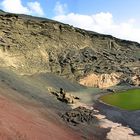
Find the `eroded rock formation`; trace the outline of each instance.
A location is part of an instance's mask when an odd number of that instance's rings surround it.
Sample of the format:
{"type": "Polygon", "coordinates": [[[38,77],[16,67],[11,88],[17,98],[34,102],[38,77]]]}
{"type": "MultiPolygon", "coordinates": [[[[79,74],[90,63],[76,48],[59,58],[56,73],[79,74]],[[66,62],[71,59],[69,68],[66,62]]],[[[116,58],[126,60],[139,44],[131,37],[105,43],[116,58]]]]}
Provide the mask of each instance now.
{"type": "Polygon", "coordinates": [[[33,17],[22,15],[11,14],[2,12],[0,14],[0,66],[5,67],[10,67],[15,71],[21,74],[31,74],[45,72],[50,72],[67,78],[73,81],[78,81],[86,76],[94,73],[95,81],[93,85],[100,87],[106,87],[111,86],[118,83],[119,81],[115,74],[118,73],[122,73],[123,77],[127,77],[140,71],[140,44],[131,41],[121,40],[109,35],[105,35],[93,32],[80,29],[69,25],[46,19],[33,17]],[[107,80],[107,84],[105,84],[104,79],[107,79],[107,77],[111,80],[107,80]],[[100,80],[96,80],[99,74],[100,76],[100,80]],[[102,81],[97,84],[97,81],[102,81]]]}
{"type": "Polygon", "coordinates": [[[93,73],[94,74],[91,74],[87,76],[82,79],[80,79],[79,83],[86,86],[91,87],[106,88],[116,85],[119,83],[121,78],[120,79],[121,75],[120,73],[102,74],[98,75],[93,73]]]}
{"type": "Polygon", "coordinates": [[[50,90],[50,94],[51,93],[57,97],[57,99],[63,102],[70,104],[74,104],[74,103],[78,102],[79,99],[80,98],[69,93],[63,92],[59,91],[61,92],[54,90],[50,90]]]}
{"type": "Polygon", "coordinates": [[[136,86],[140,86],[140,75],[135,75],[131,77],[128,82],[132,85],[136,86]]]}

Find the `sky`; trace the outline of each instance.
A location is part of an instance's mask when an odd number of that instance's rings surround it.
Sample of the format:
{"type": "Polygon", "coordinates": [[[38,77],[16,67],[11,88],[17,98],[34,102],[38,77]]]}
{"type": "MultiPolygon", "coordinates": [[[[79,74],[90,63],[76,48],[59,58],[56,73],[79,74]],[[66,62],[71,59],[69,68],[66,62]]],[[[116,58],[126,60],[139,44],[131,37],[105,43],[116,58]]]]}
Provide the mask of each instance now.
{"type": "Polygon", "coordinates": [[[140,43],[140,0],[0,0],[0,9],[1,9],[8,12],[26,14],[36,16],[43,17],[55,20],[72,25],[75,27],[79,27],[80,28],[94,31],[105,34],[109,34],[119,38],[129,40],[136,41],[140,43]]]}

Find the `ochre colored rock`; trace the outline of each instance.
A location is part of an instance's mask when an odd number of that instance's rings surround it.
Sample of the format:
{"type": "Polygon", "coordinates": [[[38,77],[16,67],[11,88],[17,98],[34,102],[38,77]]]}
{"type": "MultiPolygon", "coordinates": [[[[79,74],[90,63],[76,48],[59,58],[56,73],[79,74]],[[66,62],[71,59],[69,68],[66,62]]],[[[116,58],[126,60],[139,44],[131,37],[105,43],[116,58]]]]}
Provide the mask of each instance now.
{"type": "Polygon", "coordinates": [[[107,88],[115,85],[119,83],[120,82],[120,78],[121,74],[117,73],[105,74],[99,74],[101,75],[97,74],[99,75],[93,73],[93,74],[88,75],[82,79],[80,79],[79,83],[86,86],[91,87],[107,88]]]}

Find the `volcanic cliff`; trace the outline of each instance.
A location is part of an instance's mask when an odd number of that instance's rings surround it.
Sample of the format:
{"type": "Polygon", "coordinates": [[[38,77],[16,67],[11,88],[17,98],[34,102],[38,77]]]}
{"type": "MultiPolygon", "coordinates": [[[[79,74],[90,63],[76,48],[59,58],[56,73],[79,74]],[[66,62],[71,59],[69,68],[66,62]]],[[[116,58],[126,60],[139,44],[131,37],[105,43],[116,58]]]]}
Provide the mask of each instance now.
{"type": "MultiPolygon", "coordinates": [[[[68,140],[83,139],[104,140],[108,139],[113,140],[117,137],[119,139],[139,139],[140,137],[135,135],[134,131],[117,123],[110,121],[104,116],[100,114],[101,105],[96,104],[97,98],[108,91],[114,91],[111,89],[101,89],[117,85],[129,85],[140,86],[140,43],[119,39],[109,35],[105,35],[81,29],[62,23],[44,18],[34,17],[26,15],[12,14],[0,10],[0,109],[0,126],[1,130],[0,135],[0,139],[5,140],[31,140],[36,139],[47,140],[45,139],[59,140],[63,139],[68,140]],[[93,88],[87,88],[88,86],[93,88]]],[[[112,110],[107,108],[108,114],[111,116],[115,114],[112,110]]],[[[133,115],[138,119],[132,119],[136,122],[139,122],[139,117],[133,115]]],[[[134,122],[135,128],[139,128],[139,124],[135,123],[134,122]]],[[[130,124],[125,122],[125,125],[129,125],[133,128],[130,124]]],[[[130,116],[125,113],[125,115],[130,116]]]]}
{"type": "Polygon", "coordinates": [[[30,74],[50,72],[67,78],[73,81],[77,81],[87,86],[94,86],[104,88],[114,85],[122,83],[128,83],[136,85],[139,85],[140,63],[140,44],[136,42],[129,41],[116,38],[110,35],[105,35],[94,32],[84,30],[65,24],[55,21],[43,18],[39,18],[30,16],[13,14],[8,13],[1,11],[0,14],[0,67],[6,67],[11,69],[21,74],[30,74]],[[95,78],[90,78],[90,82],[88,84],[83,82],[84,78],[91,76],[95,78]],[[109,81],[108,85],[104,85],[105,81],[109,81]]]}

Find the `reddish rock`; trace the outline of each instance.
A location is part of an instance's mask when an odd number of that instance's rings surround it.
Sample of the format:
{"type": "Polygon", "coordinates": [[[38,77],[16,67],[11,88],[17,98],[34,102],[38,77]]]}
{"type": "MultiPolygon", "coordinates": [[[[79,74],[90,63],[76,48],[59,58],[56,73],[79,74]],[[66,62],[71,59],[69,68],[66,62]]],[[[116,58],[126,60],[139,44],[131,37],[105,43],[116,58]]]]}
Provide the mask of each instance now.
{"type": "Polygon", "coordinates": [[[28,109],[20,105],[12,100],[7,98],[0,95],[0,140],[45,140],[69,140],[80,139],[80,136],[79,136],[74,132],[70,129],[65,126],[58,121],[58,123],[54,122],[56,121],[51,121],[51,120],[48,115],[48,117],[44,118],[36,112],[34,112],[35,110],[28,109]]]}

